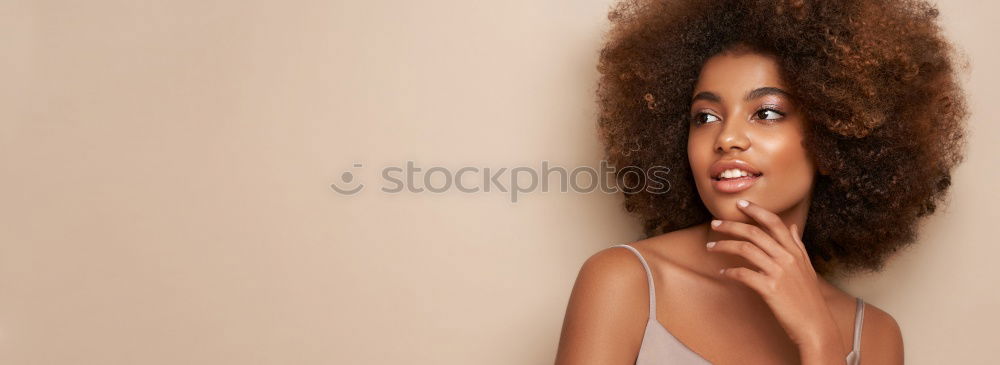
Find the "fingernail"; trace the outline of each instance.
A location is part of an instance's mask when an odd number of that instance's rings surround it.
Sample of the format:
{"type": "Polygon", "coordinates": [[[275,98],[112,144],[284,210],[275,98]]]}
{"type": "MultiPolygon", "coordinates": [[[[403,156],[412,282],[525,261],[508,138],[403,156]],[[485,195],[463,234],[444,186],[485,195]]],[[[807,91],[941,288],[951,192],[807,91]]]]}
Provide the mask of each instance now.
{"type": "Polygon", "coordinates": [[[742,200],[738,200],[738,202],[737,202],[740,207],[744,207],[744,208],[748,206],[749,204],[749,202],[741,199],[742,200]]]}
{"type": "Polygon", "coordinates": [[[723,223],[719,220],[712,220],[711,224],[713,227],[717,227],[723,223]]]}
{"type": "Polygon", "coordinates": [[[725,268],[721,269],[720,269],[719,273],[722,274],[724,274],[725,268]]]}
{"type": "Polygon", "coordinates": [[[716,242],[714,241],[710,242],[709,242],[705,245],[709,248],[711,248],[715,246],[716,242]]]}

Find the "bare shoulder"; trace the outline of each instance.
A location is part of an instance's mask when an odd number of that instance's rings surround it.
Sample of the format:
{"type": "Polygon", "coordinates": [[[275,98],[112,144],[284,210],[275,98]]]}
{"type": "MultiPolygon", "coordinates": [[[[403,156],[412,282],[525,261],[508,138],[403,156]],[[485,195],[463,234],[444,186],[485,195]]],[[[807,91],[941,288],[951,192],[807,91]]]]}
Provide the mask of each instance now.
{"type": "MultiPolygon", "coordinates": [[[[627,248],[623,247],[616,247],[612,246],[601,250],[595,253],[584,262],[581,268],[581,272],[585,271],[595,271],[613,274],[620,274],[624,273],[641,274],[645,276],[643,269],[637,256],[627,248]]],[[[636,248],[637,244],[633,243],[629,246],[636,248]]]]}
{"type": "MultiPolygon", "coordinates": [[[[865,301],[861,334],[861,362],[867,364],[903,364],[903,342],[900,328],[894,317],[882,309],[865,301]]],[[[856,297],[844,291],[821,278],[822,290],[835,315],[839,322],[845,324],[842,328],[849,331],[844,333],[845,343],[848,347],[852,346],[856,309],[856,297]]]]}
{"type": "Polygon", "coordinates": [[[648,292],[645,272],[636,255],[624,247],[608,247],[594,254],[583,263],[574,284],[565,315],[555,364],[634,364],[648,318],[648,292]]]}
{"type": "Polygon", "coordinates": [[[903,341],[900,327],[894,317],[880,308],[869,303],[865,303],[865,307],[862,327],[861,356],[863,363],[876,364],[903,364],[903,341]]]}
{"type": "MultiPolygon", "coordinates": [[[[648,292],[645,270],[637,256],[626,247],[608,247],[593,254],[582,264],[573,290],[582,294],[594,294],[580,299],[585,300],[607,299],[623,300],[623,297],[634,303],[616,303],[620,304],[639,304],[646,303],[648,292]]],[[[647,309],[643,305],[639,309],[647,309]]],[[[642,249],[636,249],[643,253],[642,249]]]]}

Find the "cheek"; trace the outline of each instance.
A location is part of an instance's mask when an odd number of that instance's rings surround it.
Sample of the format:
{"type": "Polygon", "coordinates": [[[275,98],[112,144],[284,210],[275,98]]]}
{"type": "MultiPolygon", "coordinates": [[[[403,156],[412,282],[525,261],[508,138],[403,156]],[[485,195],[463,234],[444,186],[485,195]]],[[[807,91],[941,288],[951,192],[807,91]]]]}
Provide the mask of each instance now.
{"type": "Polygon", "coordinates": [[[703,133],[689,134],[688,143],[688,161],[691,169],[691,173],[695,183],[694,187],[706,205],[711,209],[715,199],[711,198],[713,192],[709,176],[708,170],[710,166],[718,157],[713,150],[714,140],[709,134],[703,133]]]}
{"type": "Polygon", "coordinates": [[[771,169],[770,174],[772,178],[767,179],[771,191],[783,191],[785,196],[800,198],[811,190],[815,169],[814,165],[810,159],[807,151],[802,144],[802,135],[798,133],[756,139],[756,146],[765,152],[759,155],[769,160],[763,164],[771,169]]]}
{"type": "Polygon", "coordinates": [[[709,166],[714,160],[713,152],[710,144],[712,141],[704,136],[695,133],[689,135],[687,149],[688,161],[695,179],[700,182],[701,178],[707,176],[707,170],[709,166]]]}

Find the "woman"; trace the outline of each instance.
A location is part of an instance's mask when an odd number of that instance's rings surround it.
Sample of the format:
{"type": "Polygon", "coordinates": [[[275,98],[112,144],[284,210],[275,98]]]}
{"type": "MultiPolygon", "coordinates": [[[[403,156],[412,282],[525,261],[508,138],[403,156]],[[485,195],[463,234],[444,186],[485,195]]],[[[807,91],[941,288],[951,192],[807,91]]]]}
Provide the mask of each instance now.
{"type": "Polygon", "coordinates": [[[584,262],[571,294],[556,360],[556,364],[859,364],[903,364],[903,342],[898,324],[888,313],[831,285],[826,279],[835,275],[880,270],[893,252],[915,240],[918,224],[943,201],[953,169],[962,159],[966,105],[956,79],[953,51],[936,24],[937,9],[922,1],[627,1],[616,6],[609,17],[614,24],[600,58],[600,130],[610,161],[617,166],[670,167],[669,191],[644,191],[645,177],[638,174],[618,174],[622,186],[641,186],[625,194],[625,208],[643,220],[647,239],[602,250],[584,262]]]}

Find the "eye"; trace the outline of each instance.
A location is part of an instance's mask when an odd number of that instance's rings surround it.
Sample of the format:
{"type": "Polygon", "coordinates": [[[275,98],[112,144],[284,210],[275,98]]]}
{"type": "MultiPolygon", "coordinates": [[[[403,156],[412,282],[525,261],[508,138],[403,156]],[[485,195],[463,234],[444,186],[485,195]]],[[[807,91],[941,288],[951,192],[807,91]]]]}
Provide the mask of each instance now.
{"type": "Polygon", "coordinates": [[[715,120],[719,120],[719,118],[709,113],[702,112],[698,112],[691,118],[695,125],[699,125],[711,122],[713,117],[715,120]]]}
{"type": "Polygon", "coordinates": [[[771,120],[778,119],[782,118],[785,114],[771,108],[762,108],[755,113],[755,117],[765,120],[771,120]],[[772,116],[769,118],[768,116],[772,116]]]}

